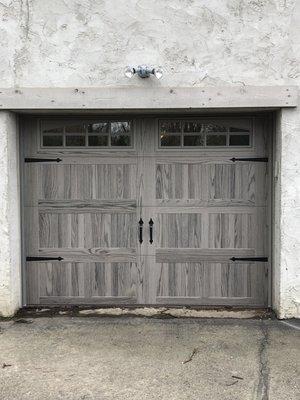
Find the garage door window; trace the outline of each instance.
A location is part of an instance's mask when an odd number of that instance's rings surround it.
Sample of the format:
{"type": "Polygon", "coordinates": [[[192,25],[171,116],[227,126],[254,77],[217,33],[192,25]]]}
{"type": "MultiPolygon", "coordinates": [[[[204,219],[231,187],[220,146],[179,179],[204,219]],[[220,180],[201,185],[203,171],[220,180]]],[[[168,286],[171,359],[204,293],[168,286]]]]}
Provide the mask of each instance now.
{"type": "Polygon", "coordinates": [[[108,148],[115,147],[132,147],[132,125],[131,121],[86,121],[78,123],[58,123],[54,121],[48,120],[41,122],[41,143],[42,147],[57,147],[70,148],[83,147],[87,148],[94,147],[108,148]]]}
{"type": "Polygon", "coordinates": [[[160,121],[159,128],[159,133],[160,147],[164,148],[169,147],[181,148],[184,147],[194,147],[198,148],[205,147],[217,147],[238,146],[243,147],[251,145],[251,138],[252,128],[251,119],[238,119],[235,121],[221,120],[217,123],[207,120],[196,119],[198,120],[170,120],[160,121]]]}

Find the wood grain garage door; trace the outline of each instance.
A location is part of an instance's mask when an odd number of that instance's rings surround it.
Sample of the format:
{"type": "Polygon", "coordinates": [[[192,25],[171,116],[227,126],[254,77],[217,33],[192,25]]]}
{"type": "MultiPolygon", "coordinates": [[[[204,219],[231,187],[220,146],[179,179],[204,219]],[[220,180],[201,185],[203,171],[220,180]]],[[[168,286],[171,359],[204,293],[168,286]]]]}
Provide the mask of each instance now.
{"type": "Polygon", "coordinates": [[[268,264],[269,240],[268,230],[269,216],[268,198],[269,190],[269,180],[267,156],[268,142],[268,129],[266,121],[260,118],[215,118],[173,119],[145,120],[146,127],[143,132],[143,149],[141,157],[145,172],[142,202],[143,217],[150,233],[149,221],[153,222],[152,229],[153,243],[148,242],[142,246],[142,254],[148,255],[145,260],[149,274],[149,302],[154,304],[175,305],[223,305],[260,307],[268,304],[268,264]]]}
{"type": "Polygon", "coordinates": [[[26,303],[31,305],[76,304],[148,304],[266,306],[268,302],[268,216],[268,171],[266,159],[268,131],[264,120],[257,117],[239,118],[199,118],[163,119],[149,118],[123,119],[71,118],[31,119],[23,122],[24,185],[24,232],[26,261],[26,303]]]}
{"type": "Polygon", "coordinates": [[[137,221],[140,213],[137,201],[137,189],[136,185],[137,163],[136,151],[133,145],[134,134],[132,121],[126,120],[106,121],[94,119],[89,120],[67,119],[35,120],[25,123],[24,142],[25,167],[24,194],[25,238],[27,293],[27,304],[129,304],[142,302],[138,288],[137,247],[137,221]]]}

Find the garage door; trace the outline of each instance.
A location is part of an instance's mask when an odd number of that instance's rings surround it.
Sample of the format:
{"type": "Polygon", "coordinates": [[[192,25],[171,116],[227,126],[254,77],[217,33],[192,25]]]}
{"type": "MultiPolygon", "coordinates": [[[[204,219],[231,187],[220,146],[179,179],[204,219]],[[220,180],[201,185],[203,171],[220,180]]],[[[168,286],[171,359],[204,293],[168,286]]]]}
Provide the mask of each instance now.
{"type": "Polygon", "coordinates": [[[268,233],[269,211],[268,203],[269,185],[267,152],[268,131],[266,122],[262,117],[190,118],[92,118],[33,118],[23,121],[23,139],[24,174],[23,180],[26,301],[27,305],[80,304],[127,305],[131,304],[264,306],[268,305],[269,237],[268,233]]]}

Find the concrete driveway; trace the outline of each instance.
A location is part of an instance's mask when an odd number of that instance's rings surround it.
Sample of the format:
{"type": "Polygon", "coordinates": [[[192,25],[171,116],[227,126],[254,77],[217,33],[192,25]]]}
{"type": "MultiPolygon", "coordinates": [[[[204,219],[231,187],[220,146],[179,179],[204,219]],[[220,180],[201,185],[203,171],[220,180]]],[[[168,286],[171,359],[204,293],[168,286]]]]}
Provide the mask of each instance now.
{"type": "Polygon", "coordinates": [[[0,400],[7,400],[53,400],[63,399],[132,400],[155,399],[174,400],[206,400],[246,400],[250,399],[295,400],[300,398],[300,331],[275,320],[177,319],[161,319],[112,317],[46,317],[0,322],[0,400]]]}

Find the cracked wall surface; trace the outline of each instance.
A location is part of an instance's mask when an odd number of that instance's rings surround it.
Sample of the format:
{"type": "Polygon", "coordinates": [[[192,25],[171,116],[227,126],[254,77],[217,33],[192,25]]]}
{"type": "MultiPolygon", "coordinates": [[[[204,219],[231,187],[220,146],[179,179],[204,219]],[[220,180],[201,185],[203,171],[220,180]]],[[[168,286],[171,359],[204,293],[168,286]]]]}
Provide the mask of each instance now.
{"type": "MultiPolygon", "coordinates": [[[[146,87],[175,86],[278,85],[300,85],[300,0],[76,0],[0,0],[0,87],[78,87],[125,86],[130,85],[146,87]],[[164,74],[163,80],[142,80],[135,77],[129,81],[124,76],[123,72],[126,65],[137,65],[141,63],[163,66],[164,74]]],[[[277,224],[279,231],[275,244],[278,263],[275,273],[275,304],[278,314],[282,317],[300,316],[300,230],[299,159],[300,141],[299,111],[292,114],[286,113],[282,119],[282,141],[279,156],[281,167],[279,194],[281,201],[277,224]]]]}

